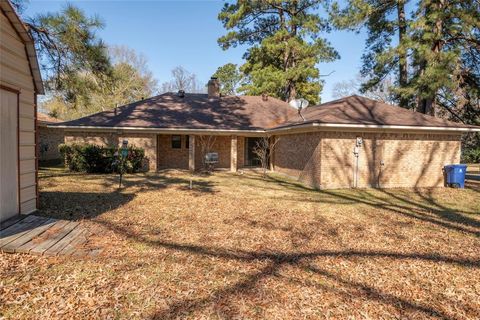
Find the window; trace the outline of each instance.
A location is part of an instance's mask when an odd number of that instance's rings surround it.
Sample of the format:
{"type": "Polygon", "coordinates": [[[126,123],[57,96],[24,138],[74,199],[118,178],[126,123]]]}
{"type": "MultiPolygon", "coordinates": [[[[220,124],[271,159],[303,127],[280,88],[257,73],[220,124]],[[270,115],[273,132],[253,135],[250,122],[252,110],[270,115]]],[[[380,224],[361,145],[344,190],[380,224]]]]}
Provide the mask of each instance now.
{"type": "Polygon", "coordinates": [[[179,135],[172,135],[171,145],[173,149],[180,149],[181,147],[181,136],[179,135]]]}
{"type": "Polygon", "coordinates": [[[261,164],[258,155],[257,156],[254,152],[255,148],[262,138],[256,137],[246,137],[245,140],[245,164],[248,166],[253,166],[253,167],[262,165],[261,164]]]}
{"type": "Polygon", "coordinates": [[[188,149],[189,149],[189,135],[186,135],[185,138],[185,148],[188,149]]]}

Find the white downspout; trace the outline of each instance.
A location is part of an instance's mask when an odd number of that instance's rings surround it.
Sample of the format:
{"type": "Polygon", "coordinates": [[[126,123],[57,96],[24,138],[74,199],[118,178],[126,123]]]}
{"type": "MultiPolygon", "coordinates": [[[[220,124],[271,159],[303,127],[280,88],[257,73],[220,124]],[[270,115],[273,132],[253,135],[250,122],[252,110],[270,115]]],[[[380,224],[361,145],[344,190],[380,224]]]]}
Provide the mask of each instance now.
{"type": "Polygon", "coordinates": [[[353,188],[357,188],[358,186],[358,168],[359,164],[360,148],[362,146],[363,142],[363,138],[361,137],[357,137],[353,151],[355,159],[355,166],[353,172],[353,188]]]}

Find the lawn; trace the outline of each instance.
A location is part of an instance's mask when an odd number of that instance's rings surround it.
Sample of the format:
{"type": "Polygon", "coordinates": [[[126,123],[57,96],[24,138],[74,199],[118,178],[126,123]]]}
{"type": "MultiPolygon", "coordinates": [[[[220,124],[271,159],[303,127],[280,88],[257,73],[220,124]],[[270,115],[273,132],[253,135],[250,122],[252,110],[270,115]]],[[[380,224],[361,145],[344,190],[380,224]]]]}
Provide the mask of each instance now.
{"type": "Polygon", "coordinates": [[[132,319],[210,318],[215,319],[247,318],[258,319],[373,319],[471,319],[478,318],[480,304],[480,184],[470,184],[468,189],[432,189],[350,190],[314,191],[276,175],[264,179],[256,173],[237,174],[219,173],[209,176],[191,176],[186,173],[173,171],[155,174],[126,175],[124,188],[118,190],[118,178],[110,175],[71,174],[60,169],[42,170],[40,179],[41,215],[80,220],[101,232],[90,241],[105,248],[100,256],[91,258],[47,257],[13,254],[0,254],[0,298],[1,312],[5,318],[109,318],[132,319]],[[194,189],[189,188],[190,178],[194,189]]]}

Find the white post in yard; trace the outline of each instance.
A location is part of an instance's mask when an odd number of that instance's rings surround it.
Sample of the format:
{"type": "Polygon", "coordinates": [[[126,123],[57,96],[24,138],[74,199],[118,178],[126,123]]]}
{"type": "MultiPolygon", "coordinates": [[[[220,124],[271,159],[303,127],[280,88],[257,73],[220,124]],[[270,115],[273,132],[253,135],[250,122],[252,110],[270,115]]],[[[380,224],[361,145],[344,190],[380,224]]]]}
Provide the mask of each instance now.
{"type": "Polygon", "coordinates": [[[192,172],[196,171],[195,170],[195,135],[189,135],[189,170],[192,172]]]}
{"type": "Polygon", "coordinates": [[[232,135],[231,138],[231,166],[230,171],[233,172],[237,172],[238,167],[237,156],[237,145],[238,140],[236,135],[232,135]]]}
{"type": "Polygon", "coordinates": [[[275,149],[274,151],[276,144],[276,136],[272,136],[270,142],[270,154],[268,155],[269,167],[270,171],[274,172],[274,165],[275,149]]]}

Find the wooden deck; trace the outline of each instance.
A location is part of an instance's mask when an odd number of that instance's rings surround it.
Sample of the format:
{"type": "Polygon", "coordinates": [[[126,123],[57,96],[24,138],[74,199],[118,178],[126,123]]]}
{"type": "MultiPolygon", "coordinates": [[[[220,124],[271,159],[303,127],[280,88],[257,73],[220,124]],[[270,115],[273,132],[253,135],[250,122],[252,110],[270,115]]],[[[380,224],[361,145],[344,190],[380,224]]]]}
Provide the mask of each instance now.
{"type": "Polygon", "coordinates": [[[64,255],[83,256],[88,255],[93,256],[99,253],[101,249],[88,247],[88,239],[93,233],[80,222],[55,219],[32,215],[27,216],[18,216],[2,223],[0,227],[0,250],[4,252],[17,253],[26,253],[42,255],[64,255]]]}

